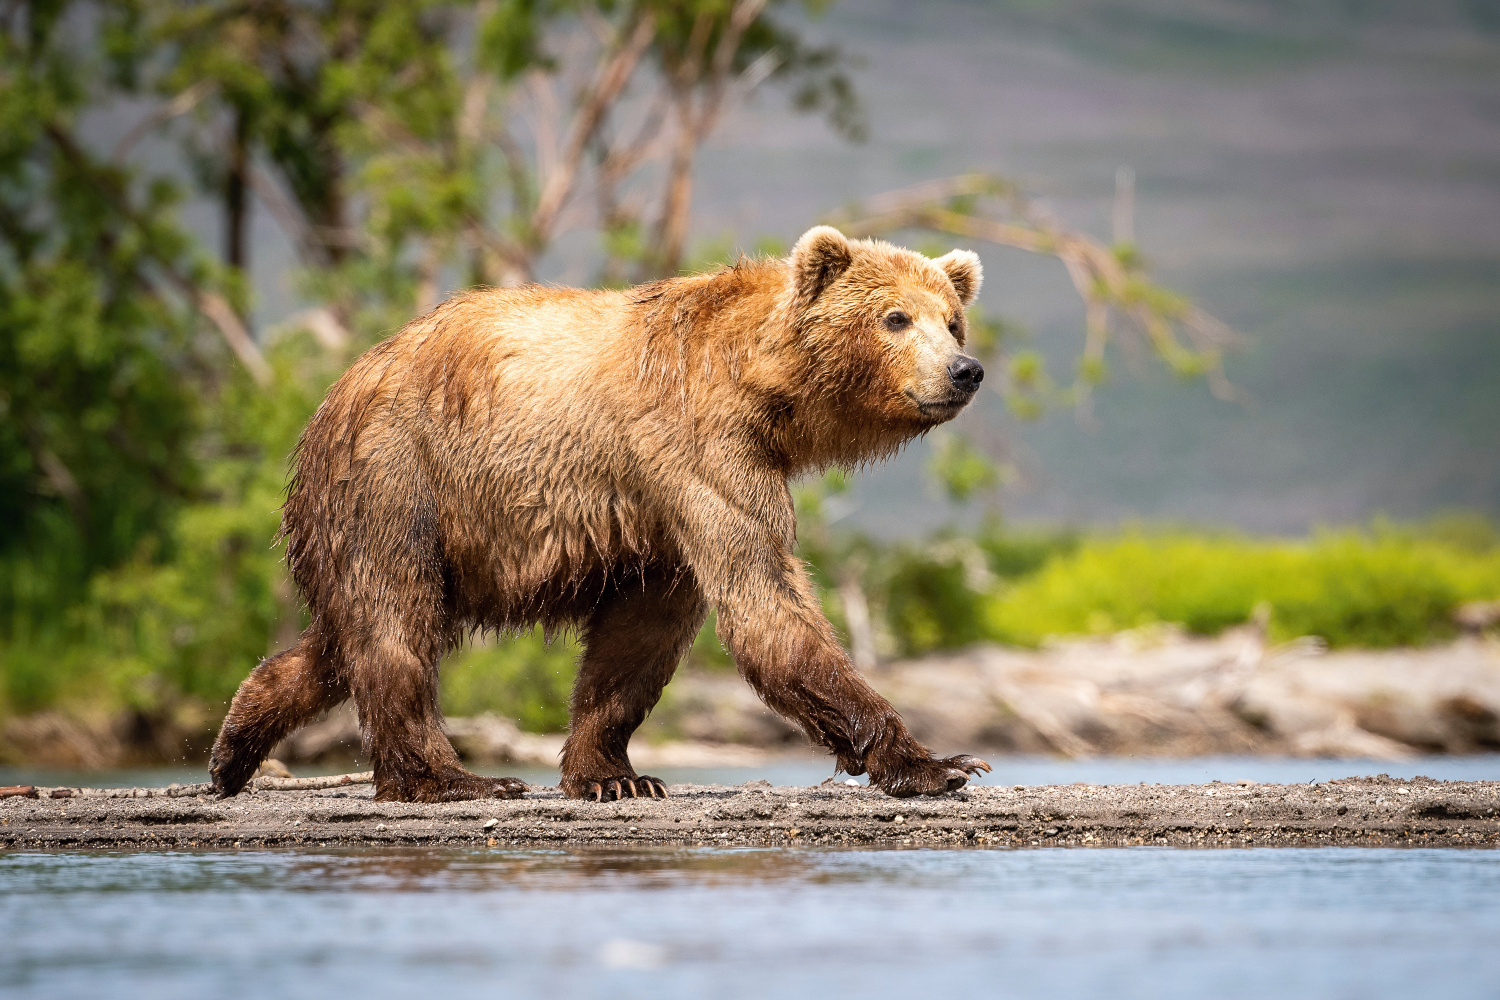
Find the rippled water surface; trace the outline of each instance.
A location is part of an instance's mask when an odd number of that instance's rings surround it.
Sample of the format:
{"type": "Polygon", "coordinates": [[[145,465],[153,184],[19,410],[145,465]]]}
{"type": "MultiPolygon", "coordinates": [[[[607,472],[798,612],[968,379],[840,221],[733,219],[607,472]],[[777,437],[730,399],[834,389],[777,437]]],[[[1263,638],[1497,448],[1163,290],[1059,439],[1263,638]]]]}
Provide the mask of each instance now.
{"type": "Polygon", "coordinates": [[[0,856],[0,996],[29,997],[836,997],[1018,996],[1025,997],[1496,997],[1500,990],[1500,851],[1293,849],[1193,851],[1162,849],[998,851],[754,849],[508,851],[382,850],[0,856]]]}

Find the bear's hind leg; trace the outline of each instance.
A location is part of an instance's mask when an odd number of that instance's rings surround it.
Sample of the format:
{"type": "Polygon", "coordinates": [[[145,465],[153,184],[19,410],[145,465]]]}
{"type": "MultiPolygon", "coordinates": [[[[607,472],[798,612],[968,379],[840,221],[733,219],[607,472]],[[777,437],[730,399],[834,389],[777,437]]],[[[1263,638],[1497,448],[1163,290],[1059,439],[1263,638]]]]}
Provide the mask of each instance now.
{"type": "Polygon", "coordinates": [[[528,789],[519,779],[478,776],[464,768],[442,728],[438,697],[438,649],[418,651],[396,637],[400,632],[370,629],[370,638],[351,656],[347,676],[358,709],[364,745],[373,765],[376,800],[432,802],[518,797],[528,789]]]}
{"type": "Polygon", "coordinates": [[[350,694],[322,651],[322,639],[309,629],[296,646],[263,660],[238,689],[211,752],[210,773],[215,788],[223,796],[236,795],[279,741],[322,712],[343,702],[350,694]]]}
{"type": "Polygon", "coordinates": [[[666,785],[658,778],[637,775],[629,760],[627,750],[630,737],[653,707],[706,619],[707,607],[691,573],[667,571],[618,584],[600,601],[585,631],[585,647],[571,701],[570,731],[563,750],[561,787],[568,796],[601,801],[628,797],[666,797],[666,785]]]}

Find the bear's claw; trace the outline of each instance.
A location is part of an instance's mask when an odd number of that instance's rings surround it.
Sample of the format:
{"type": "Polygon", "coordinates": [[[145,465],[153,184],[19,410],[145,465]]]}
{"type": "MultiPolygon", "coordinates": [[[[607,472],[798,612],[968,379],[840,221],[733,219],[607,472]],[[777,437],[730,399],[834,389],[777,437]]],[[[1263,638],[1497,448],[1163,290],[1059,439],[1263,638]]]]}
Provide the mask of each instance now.
{"type": "Polygon", "coordinates": [[[973,775],[991,771],[990,765],[981,759],[968,755],[957,755],[947,758],[915,761],[891,770],[873,782],[886,793],[895,797],[910,797],[918,795],[937,796],[963,788],[973,775]]]}
{"type": "Polygon", "coordinates": [[[577,793],[566,789],[571,797],[600,802],[622,800],[627,797],[668,798],[666,784],[661,779],[650,776],[621,776],[606,779],[576,782],[577,793]]]}

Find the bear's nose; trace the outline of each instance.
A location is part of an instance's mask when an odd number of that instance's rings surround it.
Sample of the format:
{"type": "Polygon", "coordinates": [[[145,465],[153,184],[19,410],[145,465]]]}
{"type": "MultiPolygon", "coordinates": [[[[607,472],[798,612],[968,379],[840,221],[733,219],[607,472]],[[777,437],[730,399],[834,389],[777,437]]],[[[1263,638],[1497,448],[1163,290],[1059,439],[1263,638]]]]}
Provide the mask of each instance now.
{"type": "Polygon", "coordinates": [[[984,370],[981,364],[975,359],[968,357],[961,357],[948,367],[947,371],[952,382],[957,388],[967,392],[974,392],[983,380],[984,370]]]}

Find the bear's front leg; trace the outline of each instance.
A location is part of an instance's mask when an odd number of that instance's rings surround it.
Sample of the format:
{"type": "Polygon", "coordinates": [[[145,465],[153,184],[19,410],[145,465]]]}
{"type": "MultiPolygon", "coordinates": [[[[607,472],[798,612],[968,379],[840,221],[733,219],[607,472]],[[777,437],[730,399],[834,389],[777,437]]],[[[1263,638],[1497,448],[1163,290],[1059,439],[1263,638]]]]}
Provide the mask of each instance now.
{"type": "Polygon", "coordinates": [[[910,746],[891,751],[874,751],[867,755],[866,768],[873,784],[894,797],[909,797],[919,795],[939,795],[962,788],[971,777],[992,770],[987,762],[970,755],[957,755],[945,758],[934,758],[928,749],[905,734],[910,746]]]}
{"type": "Polygon", "coordinates": [[[786,483],[745,460],[733,496],[701,482],[683,490],[694,502],[683,509],[679,541],[705,594],[718,610],[718,633],[741,673],[770,708],[801,727],[811,739],[835,753],[841,769],[851,774],[869,773],[873,784],[892,796],[937,795],[962,787],[972,775],[991,770],[986,762],[966,755],[938,759],[910,734],[896,710],[857,673],[822,611],[802,562],[794,555],[795,517],[786,483]]]}
{"type": "Polygon", "coordinates": [[[774,635],[731,627],[721,629],[721,636],[733,653],[740,670],[770,708],[800,725],[812,740],[832,750],[842,771],[855,775],[868,772],[872,784],[893,796],[939,795],[962,788],[973,775],[992,770],[986,762],[970,755],[939,758],[912,736],[895,709],[860,676],[837,643],[825,620],[820,625],[804,620],[799,626],[788,623],[774,635]],[[788,644],[787,635],[799,636],[788,644]]]}
{"type": "Polygon", "coordinates": [[[789,562],[785,579],[748,590],[744,603],[720,605],[719,634],[743,675],[769,707],[801,726],[810,738],[833,751],[841,769],[850,774],[869,773],[872,783],[892,796],[939,795],[963,787],[974,774],[991,771],[987,762],[968,755],[939,758],[912,736],[894,707],[863,679],[839,644],[798,565],[789,562]]]}

